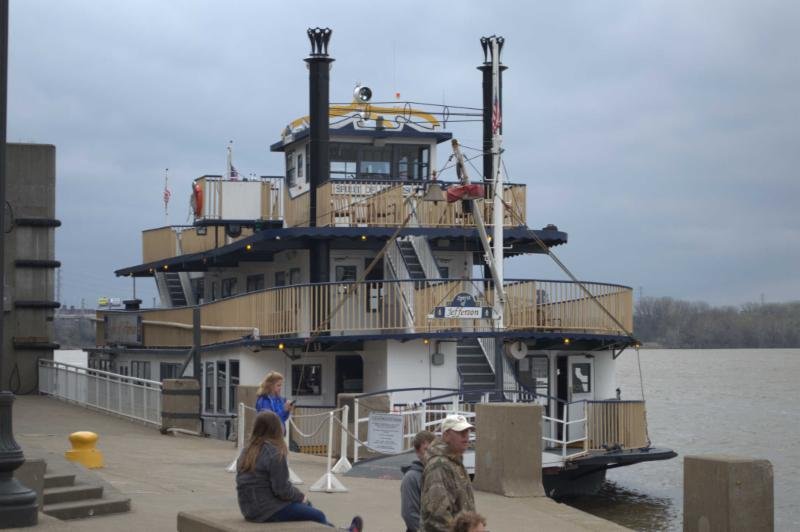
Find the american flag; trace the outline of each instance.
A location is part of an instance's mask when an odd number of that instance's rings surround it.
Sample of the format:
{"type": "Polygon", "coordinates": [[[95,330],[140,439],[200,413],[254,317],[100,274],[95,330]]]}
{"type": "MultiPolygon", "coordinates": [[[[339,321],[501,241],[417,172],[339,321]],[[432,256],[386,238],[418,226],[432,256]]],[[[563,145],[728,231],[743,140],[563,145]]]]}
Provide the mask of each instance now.
{"type": "Polygon", "coordinates": [[[499,130],[501,126],[502,122],[501,111],[500,106],[499,99],[496,94],[494,97],[492,111],[492,131],[495,135],[499,130]]]}
{"type": "Polygon", "coordinates": [[[163,200],[166,208],[171,197],[172,192],[171,191],[166,185],[163,192],[163,200]]]}

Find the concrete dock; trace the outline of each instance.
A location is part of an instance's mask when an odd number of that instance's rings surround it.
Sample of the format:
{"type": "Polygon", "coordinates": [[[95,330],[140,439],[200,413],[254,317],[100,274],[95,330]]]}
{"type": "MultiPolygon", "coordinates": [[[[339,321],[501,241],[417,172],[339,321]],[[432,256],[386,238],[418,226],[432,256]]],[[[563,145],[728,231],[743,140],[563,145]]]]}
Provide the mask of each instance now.
{"type": "MultiPolygon", "coordinates": [[[[105,468],[92,471],[133,501],[131,512],[73,521],[56,521],[45,517],[39,527],[23,530],[80,530],[175,531],[178,511],[237,508],[234,475],[225,471],[237,454],[233,443],[204,438],[162,435],[157,429],[42,396],[21,396],[14,403],[14,435],[28,457],[62,456],[69,446],[68,434],[81,430],[96,432],[100,436],[98,446],[105,456],[105,468]]],[[[613,523],[543,497],[510,498],[476,491],[476,509],[488,519],[488,528],[494,531],[617,531],[626,529],[613,523]]],[[[344,493],[309,493],[312,503],[325,512],[332,523],[345,526],[356,513],[363,516],[367,531],[405,530],[400,514],[399,481],[338,476],[350,492],[344,493]]],[[[308,494],[308,488],[326,472],[324,458],[291,453],[290,466],[305,481],[299,488],[308,494]]]]}

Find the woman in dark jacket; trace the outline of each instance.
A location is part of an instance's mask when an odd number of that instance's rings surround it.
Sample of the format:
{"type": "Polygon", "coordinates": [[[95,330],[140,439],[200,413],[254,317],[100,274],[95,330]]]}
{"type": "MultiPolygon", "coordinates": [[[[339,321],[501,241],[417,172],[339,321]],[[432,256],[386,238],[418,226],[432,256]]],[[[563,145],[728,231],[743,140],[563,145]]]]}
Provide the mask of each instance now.
{"type": "Polygon", "coordinates": [[[314,521],[325,524],[329,524],[323,512],[311,506],[304,494],[290,483],[286,457],[288,452],[283,437],[283,426],[280,418],[273,411],[263,411],[256,416],[248,445],[238,460],[236,482],[239,507],[246,520],[257,522],[314,521]]]}

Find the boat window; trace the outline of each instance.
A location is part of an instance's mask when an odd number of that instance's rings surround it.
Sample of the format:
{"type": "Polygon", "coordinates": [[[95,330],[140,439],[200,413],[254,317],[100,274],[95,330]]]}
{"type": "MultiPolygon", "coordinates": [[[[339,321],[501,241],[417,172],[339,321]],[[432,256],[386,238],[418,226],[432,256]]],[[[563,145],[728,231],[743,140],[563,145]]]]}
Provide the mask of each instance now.
{"type": "Polygon", "coordinates": [[[291,268],[289,271],[289,285],[296,285],[301,283],[300,274],[301,271],[300,268],[291,268]]]}
{"type": "Polygon", "coordinates": [[[357,280],[356,273],[357,269],[355,265],[337,265],[335,272],[335,280],[338,282],[354,282],[357,280]]]}
{"type": "Polygon", "coordinates": [[[221,286],[221,297],[224,298],[229,297],[235,294],[236,292],[237,278],[233,277],[231,278],[223,279],[221,286]]]}
{"type": "Polygon", "coordinates": [[[543,355],[531,355],[518,361],[518,370],[520,382],[528,388],[534,391],[537,395],[544,396],[549,395],[549,362],[547,356],[543,355]]]}
{"type": "Polygon", "coordinates": [[[321,364],[296,364],[292,366],[292,393],[295,397],[300,396],[320,396],[322,393],[321,387],[322,377],[322,368],[321,364]]]}
{"type": "Polygon", "coordinates": [[[136,378],[145,379],[151,379],[150,366],[150,361],[131,361],[131,376],[136,378]]]}
{"type": "Polygon", "coordinates": [[[430,149],[427,145],[419,148],[419,171],[420,179],[428,179],[429,175],[429,168],[430,164],[429,160],[430,156],[430,149]]]}
{"type": "Polygon", "coordinates": [[[247,292],[251,292],[264,289],[265,287],[265,281],[264,274],[248,275],[246,281],[246,288],[247,292]]]}
{"type": "Polygon", "coordinates": [[[304,182],[304,170],[305,168],[303,160],[304,158],[304,154],[300,152],[297,156],[297,163],[296,168],[297,180],[300,184],[304,182]]]}
{"type": "Polygon", "coordinates": [[[289,187],[293,187],[296,183],[295,164],[295,154],[294,150],[286,151],[286,169],[287,183],[289,187]]]}
{"type": "Polygon", "coordinates": [[[358,156],[357,146],[352,144],[334,143],[330,143],[330,173],[332,179],[352,179],[356,177],[358,156]]]}
{"type": "Polygon", "coordinates": [[[216,366],[217,366],[216,377],[216,411],[221,413],[226,411],[225,404],[225,389],[227,377],[226,372],[226,361],[217,361],[216,366]]]}
{"type": "Polygon", "coordinates": [[[213,395],[212,393],[214,366],[213,362],[207,362],[204,367],[204,412],[213,412],[213,395]]]}
{"type": "Polygon", "coordinates": [[[196,302],[200,303],[204,302],[204,289],[205,281],[202,277],[200,278],[195,278],[190,281],[192,291],[196,302]]]}
{"type": "Polygon", "coordinates": [[[274,277],[274,286],[277,287],[281,287],[286,285],[286,272],[282,271],[278,271],[280,272],[275,272],[274,277]]]}
{"type": "Polygon", "coordinates": [[[429,164],[430,150],[429,146],[398,144],[391,144],[383,146],[376,146],[369,144],[343,143],[336,143],[332,142],[329,149],[330,159],[330,175],[332,179],[400,179],[404,180],[427,179],[429,175],[429,164]]]}
{"type": "Polygon", "coordinates": [[[422,147],[415,145],[396,145],[395,148],[397,163],[397,178],[405,180],[415,180],[427,178],[427,160],[429,151],[429,147],[422,147]]]}
{"type": "Polygon", "coordinates": [[[239,360],[229,360],[229,379],[228,398],[229,412],[234,413],[237,411],[238,402],[237,397],[239,382],[239,360]]]}
{"type": "Polygon", "coordinates": [[[160,362],[159,374],[160,380],[181,378],[179,372],[180,372],[181,364],[177,363],[170,363],[160,362]]]}
{"type": "Polygon", "coordinates": [[[392,146],[377,147],[373,146],[366,146],[361,149],[361,160],[358,172],[360,178],[384,179],[388,179],[392,177],[391,167],[392,167],[392,146]]]}
{"type": "Polygon", "coordinates": [[[591,363],[576,363],[572,365],[572,393],[587,393],[591,392],[591,363]]]}

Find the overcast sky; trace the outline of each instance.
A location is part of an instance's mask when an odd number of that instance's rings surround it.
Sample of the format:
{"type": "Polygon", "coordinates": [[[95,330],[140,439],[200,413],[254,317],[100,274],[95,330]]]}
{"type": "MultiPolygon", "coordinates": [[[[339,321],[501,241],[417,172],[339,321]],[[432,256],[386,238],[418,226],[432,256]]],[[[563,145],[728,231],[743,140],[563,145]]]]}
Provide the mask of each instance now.
{"type": "MultiPolygon", "coordinates": [[[[93,306],[99,296],[131,297],[131,280],[114,278],[113,270],[141,263],[141,230],[166,225],[163,206],[164,168],[170,168],[170,224],[187,223],[190,182],[199,175],[224,173],[227,141],[234,140],[234,161],[241,174],[279,174],[283,158],[267,150],[288,122],[307,113],[306,27],[332,27],[331,97],[335,102],[349,101],[355,82],[369,84],[379,102],[400,92],[403,99],[479,107],[481,100],[481,35],[504,35],[504,133],[505,161],[511,180],[527,184],[529,226],[538,228],[552,222],[569,234],[569,244],[554,250],[580,279],[627,284],[649,296],[664,296],[722,304],[800,300],[800,136],[797,131],[800,118],[800,3],[767,1],[527,2],[512,1],[406,2],[129,1],[11,0],[8,141],[52,143],[57,146],[57,257],[62,263],[62,303],[93,306]]],[[[541,278],[564,278],[545,256],[512,259],[505,275],[541,278]]],[[[480,124],[451,129],[464,145],[479,145],[480,124]]],[[[152,280],[139,280],[137,290],[149,306],[155,293],[152,280]]]]}

